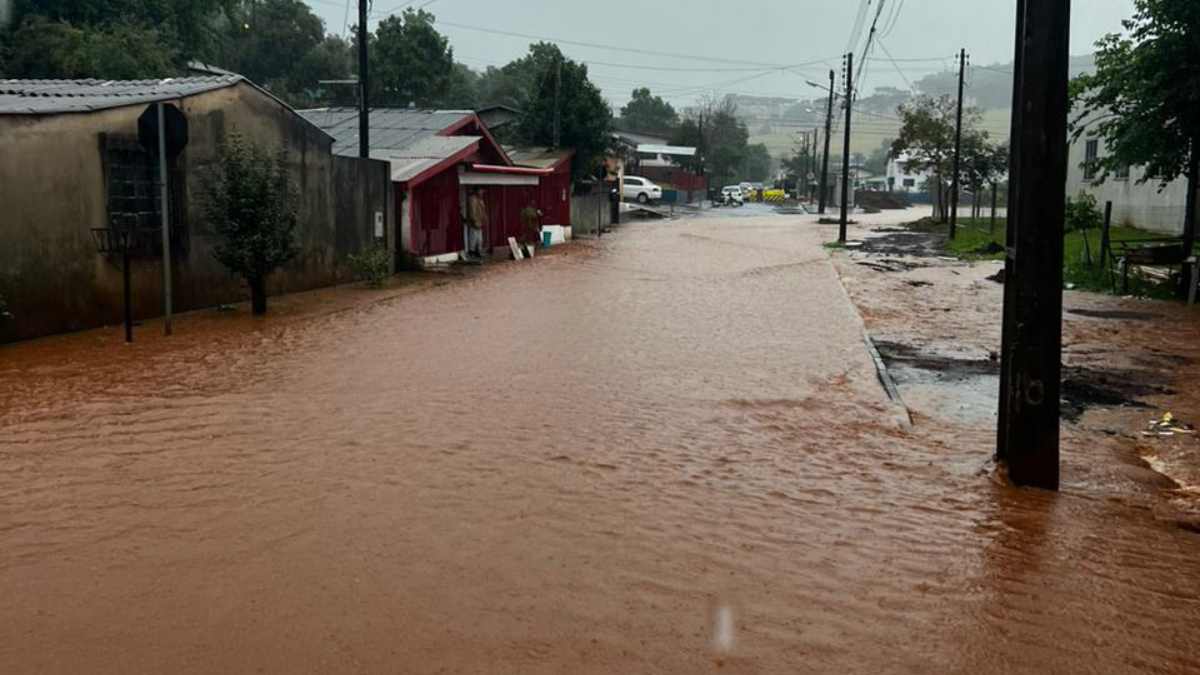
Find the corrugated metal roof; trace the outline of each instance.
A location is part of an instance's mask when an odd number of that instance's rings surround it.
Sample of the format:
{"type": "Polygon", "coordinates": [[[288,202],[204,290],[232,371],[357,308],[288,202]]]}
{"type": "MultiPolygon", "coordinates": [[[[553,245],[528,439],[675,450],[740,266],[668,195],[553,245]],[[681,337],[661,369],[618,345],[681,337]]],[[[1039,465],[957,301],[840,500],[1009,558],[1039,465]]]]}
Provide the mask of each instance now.
{"type": "MultiPolygon", "coordinates": [[[[459,124],[475,114],[470,111],[428,111],[408,109],[392,109],[382,108],[369,111],[370,143],[372,154],[378,151],[404,149],[423,139],[430,138],[445,130],[459,124]]],[[[358,151],[359,132],[358,110],[354,108],[327,108],[299,111],[306,119],[331,135],[335,140],[333,151],[337,154],[356,155],[358,151]]]]}
{"type": "Polygon", "coordinates": [[[505,146],[505,150],[515,165],[540,168],[552,168],[574,155],[573,150],[547,148],[543,147],[531,147],[523,148],[519,147],[505,146]]]}
{"type": "Polygon", "coordinates": [[[690,157],[695,156],[697,151],[696,147],[676,146],[653,144],[642,144],[637,146],[637,151],[643,153],[655,154],[673,156],[681,156],[690,157]]]}
{"type": "Polygon", "coordinates": [[[391,161],[392,169],[392,180],[398,182],[407,182],[456,155],[477,145],[483,138],[478,136],[431,136],[416,141],[404,149],[372,149],[371,158],[391,161]]]}
{"type": "Polygon", "coordinates": [[[241,76],[229,74],[216,76],[172,78],[153,80],[110,80],[88,79],[70,80],[0,79],[0,114],[33,114],[40,115],[87,112],[177,99],[231,86],[243,80],[241,76]]]}

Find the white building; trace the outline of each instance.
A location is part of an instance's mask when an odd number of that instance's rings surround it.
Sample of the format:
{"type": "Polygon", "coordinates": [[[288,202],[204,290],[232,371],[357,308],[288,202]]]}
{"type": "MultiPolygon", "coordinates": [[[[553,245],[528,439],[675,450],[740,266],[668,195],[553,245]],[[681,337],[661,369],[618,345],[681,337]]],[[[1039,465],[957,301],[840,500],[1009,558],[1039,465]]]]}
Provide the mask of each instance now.
{"type": "Polygon", "coordinates": [[[927,180],[931,178],[933,174],[930,170],[917,171],[910,169],[910,159],[907,154],[903,154],[888,161],[886,172],[886,178],[888,187],[892,192],[917,193],[923,192],[927,180]]]}
{"type": "Polygon", "coordinates": [[[1066,194],[1070,198],[1084,191],[1094,196],[1102,209],[1107,201],[1113,202],[1113,224],[1130,224],[1143,229],[1170,235],[1182,234],[1186,208],[1187,178],[1179,178],[1163,187],[1160,181],[1152,179],[1144,183],[1138,182],[1146,175],[1142,167],[1132,167],[1120,173],[1111,175],[1100,185],[1092,184],[1099,173],[1086,167],[1088,161],[1103,157],[1105,152],[1105,140],[1085,134],[1070,146],[1068,158],[1068,176],[1066,194]]]}

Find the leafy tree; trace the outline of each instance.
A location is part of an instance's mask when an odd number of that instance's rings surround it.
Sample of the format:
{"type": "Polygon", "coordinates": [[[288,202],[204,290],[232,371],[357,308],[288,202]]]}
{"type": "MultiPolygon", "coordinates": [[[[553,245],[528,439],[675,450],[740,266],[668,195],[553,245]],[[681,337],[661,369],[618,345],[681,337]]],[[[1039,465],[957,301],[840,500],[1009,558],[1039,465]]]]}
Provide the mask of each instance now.
{"type": "Polygon", "coordinates": [[[287,166],[287,154],[282,151],[274,154],[234,133],[220,149],[217,161],[204,186],[205,210],[209,224],[219,238],[213,255],[230,271],[243,277],[250,288],[253,314],[264,315],[267,309],[266,279],[274,270],[294,258],[299,250],[293,237],[297,221],[295,207],[297,193],[287,166]]]}
{"type": "Polygon", "coordinates": [[[894,143],[894,139],[884,139],[880,146],[875,149],[871,153],[866,159],[863,165],[865,170],[875,175],[884,175],[887,171],[887,166],[892,156],[892,146],[894,143]]]}
{"type": "Polygon", "coordinates": [[[683,164],[690,169],[700,168],[711,177],[714,183],[727,184],[737,179],[747,155],[749,134],[746,125],[737,117],[737,105],[731,96],[723,99],[708,99],[686,116],[670,139],[672,144],[699,148],[697,158],[683,164]]]}
{"type": "Polygon", "coordinates": [[[439,107],[451,109],[476,109],[480,107],[479,93],[480,75],[472,69],[464,64],[455,62],[447,87],[438,104],[439,107]]]}
{"type": "Polygon", "coordinates": [[[812,164],[813,157],[810,150],[806,145],[798,143],[795,147],[793,155],[785,159],[781,163],[789,178],[796,181],[803,183],[812,164]]]}
{"type": "MultiPolygon", "coordinates": [[[[897,139],[892,145],[892,156],[908,155],[909,172],[933,171],[936,184],[940,217],[943,222],[949,217],[946,205],[948,177],[953,175],[953,164],[957,102],[948,96],[937,97],[921,96],[898,108],[903,123],[897,139]]],[[[979,110],[971,108],[964,111],[963,121],[964,139],[970,136],[972,127],[978,123],[982,116],[979,110]]]]}
{"type": "Polygon", "coordinates": [[[439,102],[450,85],[454,68],[453,52],[448,40],[434,28],[435,16],[429,12],[409,8],[400,16],[392,15],[380,22],[369,42],[371,105],[430,107],[439,102]]]}
{"type": "Polygon", "coordinates": [[[259,84],[270,84],[285,91],[298,92],[307,87],[316,87],[316,81],[306,82],[297,76],[303,74],[297,66],[324,41],[323,21],[302,0],[257,0],[252,2],[243,2],[237,9],[230,28],[229,43],[230,58],[220,65],[243,75],[259,84]]]}
{"type": "Polygon", "coordinates": [[[675,127],[679,121],[678,114],[670,104],[660,97],[652,95],[648,88],[633,89],[631,101],[621,109],[621,118],[630,131],[641,132],[658,132],[669,131],[675,127]]]}
{"type": "Polygon", "coordinates": [[[139,79],[165,76],[175,71],[176,54],[164,42],[158,30],[144,25],[122,22],[88,29],[38,16],[29,16],[11,36],[6,71],[14,77],[35,78],[74,78],[139,79]]]}
{"type": "MultiPolygon", "coordinates": [[[[28,20],[40,18],[53,22],[67,23],[86,32],[120,24],[141,26],[144,31],[155,31],[162,48],[172,56],[175,66],[184,66],[189,59],[209,60],[217,53],[222,34],[218,18],[225,12],[232,11],[238,0],[16,0],[14,7],[14,25],[21,28],[28,20]]],[[[46,52],[52,61],[62,60],[59,56],[46,52]]],[[[20,76],[27,76],[22,72],[10,67],[10,72],[20,76]]]]}
{"type": "Polygon", "coordinates": [[[532,145],[554,146],[556,121],[558,121],[560,146],[573,149],[576,153],[572,168],[576,177],[590,174],[595,162],[604,155],[608,145],[612,122],[611,110],[599,90],[589,79],[586,65],[567,59],[555,45],[540,43],[532,46],[521,67],[526,68],[532,63],[536,76],[528,98],[521,107],[522,113],[517,129],[520,141],[532,145]]]}
{"type": "Polygon", "coordinates": [[[769,178],[774,161],[766,145],[760,143],[747,146],[741,169],[741,174],[745,180],[756,182],[764,182],[769,178]]]}
{"type": "Polygon", "coordinates": [[[1007,144],[992,145],[986,132],[974,131],[964,135],[960,168],[960,184],[970,188],[971,192],[978,197],[983,189],[1001,179],[1009,170],[1009,148],[1007,144]]]}
{"type": "Polygon", "coordinates": [[[1072,83],[1072,100],[1081,112],[1071,126],[1075,140],[1086,132],[1093,132],[1104,139],[1108,154],[1096,162],[1100,182],[1116,170],[1132,165],[1144,165],[1145,173],[1141,181],[1158,180],[1165,184],[1183,175],[1189,182],[1185,237],[1193,242],[1196,228],[1195,198],[1200,167],[1200,22],[1200,4],[1192,0],[1135,0],[1135,15],[1124,23],[1127,35],[1111,34],[1097,42],[1096,73],[1078,77],[1072,83]]]}

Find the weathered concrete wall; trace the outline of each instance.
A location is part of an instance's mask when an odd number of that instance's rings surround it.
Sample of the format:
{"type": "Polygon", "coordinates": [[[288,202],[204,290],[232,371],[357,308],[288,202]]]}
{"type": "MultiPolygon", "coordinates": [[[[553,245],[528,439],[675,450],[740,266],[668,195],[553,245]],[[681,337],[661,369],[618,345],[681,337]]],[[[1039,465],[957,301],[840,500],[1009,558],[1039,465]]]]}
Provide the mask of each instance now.
{"type": "MultiPolygon", "coordinates": [[[[118,323],[121,319],[121,276],[117,261],[98,254],[89,229],[108,225],[107,189],[100,134],[134,136],[143,105],[92,113],[48,116],[0,116],[0,293],[7,298],[14,319],[0,326],[0,342],[118,323]]],[[[220,142],[234,132],[272,149],[285,148],[298,195],[299,226],[296,233],[302,254],[270,278],[269,293],[276,294],[310,289],[349,280],[344,257],[373,236],[373,211],[389,213],[386,181],[388,165],[384,162],[333,157],[329,137],[253,86],[244,83],[176,102],[191,123],[189,145],[177,161],[184,177],[181,190],[184,221],[190,231],[189,252],[173,263],[174,304],[178,312],[245,299],[244,282],[230,275],[213,257],[214,238],[203,214],[203,179],[214,163],[220,142]],[[342,214],[343,210],[371,212],[372,220],[342,214]],[[360,189],[353,186],[357,179],[368,179],[360,189]]],[[[160,315],[163,307],[161,260],[136,260],[133,277],[135,315],[140,319],[160,315]]]]}

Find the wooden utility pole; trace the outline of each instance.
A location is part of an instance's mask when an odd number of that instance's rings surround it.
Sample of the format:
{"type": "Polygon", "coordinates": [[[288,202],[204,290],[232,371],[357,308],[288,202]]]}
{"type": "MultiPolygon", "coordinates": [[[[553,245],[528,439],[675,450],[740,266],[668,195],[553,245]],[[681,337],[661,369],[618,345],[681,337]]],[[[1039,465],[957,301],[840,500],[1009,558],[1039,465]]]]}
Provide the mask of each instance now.
{"type": "Polygon", "coordinates": [[[954,239],[956,235],[960,187],[960,176],[964,86],[965,76],[966,49],[960,51],[960,67],[958,79],[958,93],[956,119],[955,144],[951,193],[951,205],[949,235],[950,239],[954,239]]]}
{"type": "Polygon", "coordinates": [[[839,229],[839,243],[845,243],[847,239],[849,188],[850,172],[850,151],[853,92],[853,52],[846,54],[846,91],[844,103],[846,112],[845,117],[842,182],[839,229]]]}
{"type": "Polygon", "coordinates": [[[553,146],[556,150],[561,144],[561,92],[562,70],[562,59],[560,58],[556,61],[555,82],[555,87],[553,133],[553,146]]]}
{"type": "Polygon", "coordinates": [[[821,176],[818,214],[824,215],[826,211],[826,205],[828,194],[828,180],[829,158],[832,129],[832,121],[835,80],[835,71],[831,69],[829,73],[829,93],[828,108],[825,130],[825,137],[821,176]]]}
{"type": "Polygon", "coordinates": [[[997,458],[1006,465],[1013,484],[1056,490],[1060,479],[1059,459],[1064,203],[1068,151],[1067,132],[1069,60],[1070,0],[1018,0],[1009,203],[997,458]]]}
{"type": "Polygon", "coordinates": [[[359,122],[360,158],[369,158],[370,152],[369,127],[369,109],[368,94],[369,90],[368,37],[367,17],[368,13],[368,0],[358,0],[358,25],[357,29],[359,68],[358,80],[359,90],[359,122]]]}

